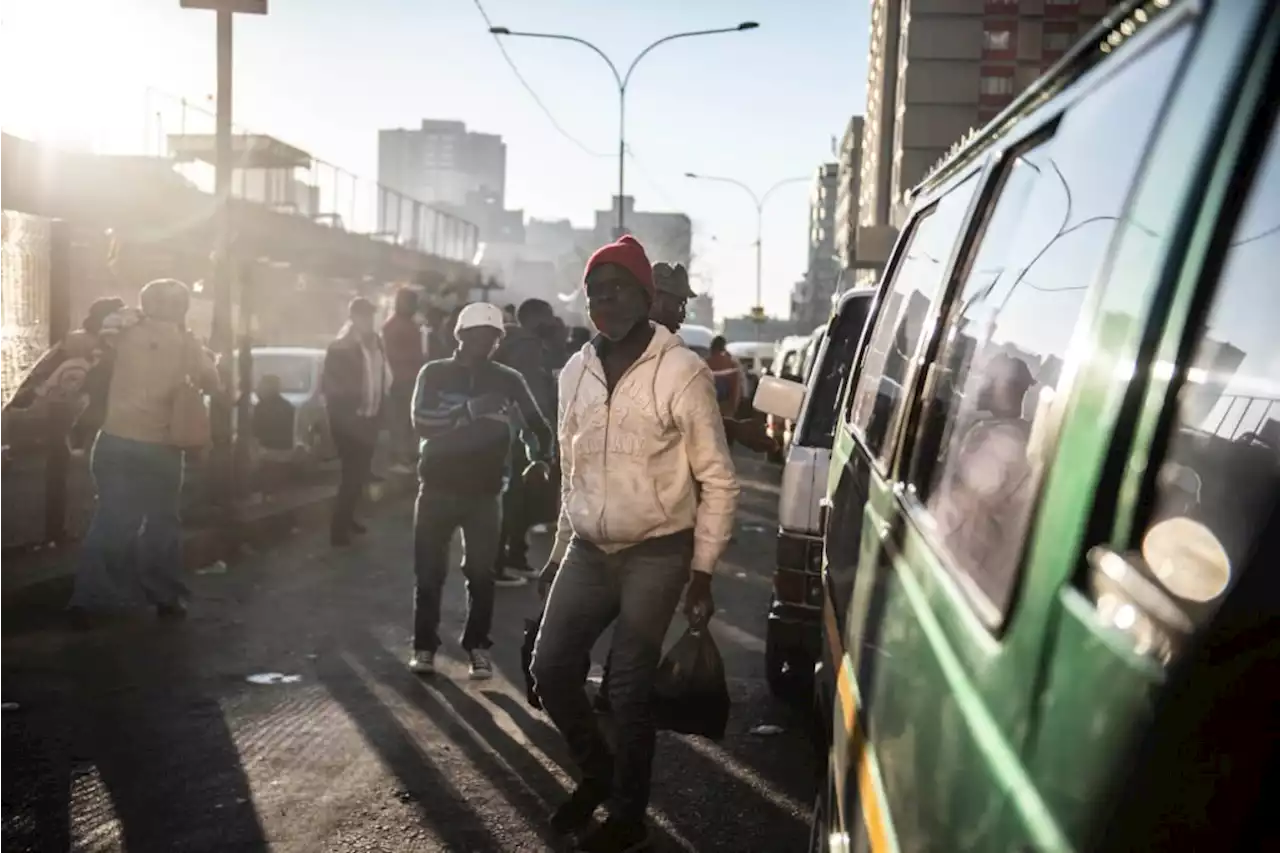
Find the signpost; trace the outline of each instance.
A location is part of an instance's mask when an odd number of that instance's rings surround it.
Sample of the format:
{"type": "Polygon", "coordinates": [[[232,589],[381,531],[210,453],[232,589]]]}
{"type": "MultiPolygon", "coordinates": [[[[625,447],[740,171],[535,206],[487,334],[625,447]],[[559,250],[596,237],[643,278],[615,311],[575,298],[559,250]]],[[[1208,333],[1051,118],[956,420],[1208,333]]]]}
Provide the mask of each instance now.
{"type": "MultiPolygon", "coordinates": [[[[267,0],[180,0],[181,7],[216,12],[216,97],[215,158],[216,234],[213,255],[213,315],[209,345],[221,358],[223,382],[228,385],[234,343],[232,325],[232,221],[230,200],[232,179],[232,86],[233,52],[232,23],[234,14],[267,14],[267,0]]],[[[233,506],[234,477],[232,451],[232,396],[228,392],[215,396],[211,407],[213,446],[208,468],[213,472],[213,497],[221,515],[224,553],[229,556],[235,547],[235,518],[233,506]]]]}

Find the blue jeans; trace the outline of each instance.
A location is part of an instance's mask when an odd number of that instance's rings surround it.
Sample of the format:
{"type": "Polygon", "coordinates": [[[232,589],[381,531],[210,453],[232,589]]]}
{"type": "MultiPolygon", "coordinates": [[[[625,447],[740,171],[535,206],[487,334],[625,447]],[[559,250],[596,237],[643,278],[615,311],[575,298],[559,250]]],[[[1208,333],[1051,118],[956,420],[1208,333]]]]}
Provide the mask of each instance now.
{"type": "Polygon", "coordinates": [[[118,610],[144,601],[156,605],[174,605],[189,593],[183,579],[182,530],[179,510],[183,476],[183,451],[167,445],[137,441],[100,433],[92,449],[91,468],[97,492],[97,504],[91,525],[83,543],[70,605],[91,610],[118,610]]]}

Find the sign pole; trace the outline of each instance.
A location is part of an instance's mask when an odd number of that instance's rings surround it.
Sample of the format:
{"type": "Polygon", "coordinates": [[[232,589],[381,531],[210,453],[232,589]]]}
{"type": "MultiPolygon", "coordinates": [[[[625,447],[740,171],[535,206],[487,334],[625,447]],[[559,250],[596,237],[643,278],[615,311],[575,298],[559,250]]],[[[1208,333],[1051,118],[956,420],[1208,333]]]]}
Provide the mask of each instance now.
{"type": "Polygon", "coordinates": [[[232,209],[231,205],[232,163],[232,145],[233,15],[230,9],[218,8],[216,12],[217,67],[215,145],[215,192],[216,196],[213,283],[213,312],[210,345],[221,360],[224,393],[217,395],[211,407],[213,445],[209,463],[213,479],[214,501],[220,515],[224,556],[230,556],[235,549],[234,477],[232,459],[232,378],[230,369],[233,343],[232,320],[232,260],[231,255],[232,209]]]}

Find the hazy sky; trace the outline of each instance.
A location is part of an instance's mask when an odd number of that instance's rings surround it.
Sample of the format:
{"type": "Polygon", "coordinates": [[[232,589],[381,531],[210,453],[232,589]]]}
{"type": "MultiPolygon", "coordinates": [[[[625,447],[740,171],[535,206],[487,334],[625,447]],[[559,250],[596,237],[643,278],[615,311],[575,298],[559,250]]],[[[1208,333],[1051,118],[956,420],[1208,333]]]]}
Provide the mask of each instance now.
{"type": "MultiPolygon", "coordinates": [[[[235,121],[240,126],[274,135],[363,176],[375,177],[377,129],[415,126],[422,117],[460,119],[476,130],[503,134],[508,144],[508,205],[540,218],[567,218],[586,226],[616,191],[617,97],[604,62],[585,48],[565,43],[510,39],[507,50],[561,125],[587,148],[608,156],[591,156],[557,132],[506,66],[473,0],[270,0],[270,15],[236,19],[235,121]]],[[[637,68],[628,99],[628,141],[639,161],[628,162],[628,189],[642,209],[684,210],[694,219],[696,288],[712,284],[719,314],[743,312],[753,302],[755,209],[740,189],[685,179],[686,170],[735,177],[763,191],[776,180],[810,174],[832,155],[832,139],[864,104],[868,4],[827,0],[720,0],[607,3],[589,0],[485,0],[484,5],[496,25],[577,35],[595,42],[624,68],[643,46],[669,33],[759,21],[759,30],[675,42],[658,48],[637,68]]],[[[7,0],[3,7],[1,120],[6,130],[114,151],[143,149],[148,115],[163,108],[171,123],[175,107],[147,89],[201,101],[214,89],[214,15],[180,8],[178,0],[7,0]]],[[[785,312],[791,285],[806,267],[808,184],[797,184],[777,191],[765,212],[765,305],[772,312],[785,312]]]]}

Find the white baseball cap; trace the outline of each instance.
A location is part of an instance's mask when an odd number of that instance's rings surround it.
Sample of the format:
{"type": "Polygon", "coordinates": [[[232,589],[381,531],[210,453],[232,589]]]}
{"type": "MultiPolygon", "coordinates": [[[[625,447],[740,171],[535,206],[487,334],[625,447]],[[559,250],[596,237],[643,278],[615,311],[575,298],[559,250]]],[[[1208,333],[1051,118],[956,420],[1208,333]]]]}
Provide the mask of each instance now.
{"type": "Polygon", "coordinates": [[[501,332],[505,332],[505,320],[503,310],[495,305],[483,302],[476,302],[467,305],[460,311],[455,327],[455,335],[465,329],[479,327],[491,327],[501,332]]]}

